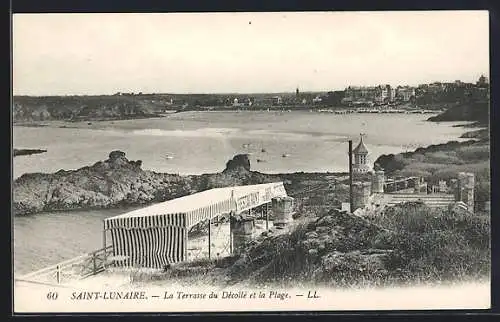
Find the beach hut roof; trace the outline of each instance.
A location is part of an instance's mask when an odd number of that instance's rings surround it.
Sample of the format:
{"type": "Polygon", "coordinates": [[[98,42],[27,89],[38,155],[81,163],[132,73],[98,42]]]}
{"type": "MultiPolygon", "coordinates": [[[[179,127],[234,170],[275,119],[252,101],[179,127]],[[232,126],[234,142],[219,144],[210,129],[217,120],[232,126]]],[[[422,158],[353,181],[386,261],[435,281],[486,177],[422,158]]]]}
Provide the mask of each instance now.
{"type": "MultiPolygon", "coordinates": [[[[191,214],[203,212],[205,214],[203,219],[212,218],[220,214],[221,211],[229,209],[238,211],[242,211],[271,201],[270,199],[274,197],[282,197],[287,195],[282,182],[273,183],[217,188],[207,190],[156,204],[106,219],[107,222],[131,218],[150,217],[171,215],[178,214],[191,214]],[[252,195],[255,197],[253,201],[246,201],[252,195]]],[[[188,220],[191,226],[195,220],[188,220]]]]}

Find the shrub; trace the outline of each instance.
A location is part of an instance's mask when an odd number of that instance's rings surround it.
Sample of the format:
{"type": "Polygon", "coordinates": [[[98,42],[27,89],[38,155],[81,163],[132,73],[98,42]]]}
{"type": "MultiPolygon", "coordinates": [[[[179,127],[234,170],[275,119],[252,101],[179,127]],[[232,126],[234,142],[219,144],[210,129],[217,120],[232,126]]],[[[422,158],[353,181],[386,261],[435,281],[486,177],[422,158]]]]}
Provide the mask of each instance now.
{"type": "Polygon", "coordinates": [[[408,204],[392,207],[386,211],[384,216],[370,218],[370,220],[391,230],[378,235],[373,241],[372,247],[394,248],[396,252],[392,253],[387,263],[387,268],[395,273],[393,277],[398,278],[402,281],[412,279],[432,281],[484,276],[488,274],[490,269],[490,225],[489,216],[478,214],[455,214],[439,209],[429,208],[422,204],[408,204]]]}
{"type": "Polygon", "coordinates": [[[489,145],[480,145],[468,146],[457,149],[457,156],[465,161],[470,162],[475,162],[488,160],[489,162],[490,156],[490,149],[489,145]]]}
{"type": "Polygon", "coordinates": [[[463,160],[460,159],[455,151],[440,151],[436,152],[426,153],[425,156],[424,162],[429,163],[451,164],[463,164],[463,160]]]}

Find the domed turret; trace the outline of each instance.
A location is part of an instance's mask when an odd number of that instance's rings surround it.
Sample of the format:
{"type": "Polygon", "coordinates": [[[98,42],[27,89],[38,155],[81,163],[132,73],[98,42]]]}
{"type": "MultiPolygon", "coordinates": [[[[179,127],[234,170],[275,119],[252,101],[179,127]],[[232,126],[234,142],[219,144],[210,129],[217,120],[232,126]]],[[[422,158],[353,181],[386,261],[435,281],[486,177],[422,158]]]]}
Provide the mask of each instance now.
{"type": "Polygon", "coordinates": [[[365,145],[363,141],[363,136],[361,133],[360,137],[360,141],[358,145],[353,151],[354,154],[366,155],[368,154],[368,150],[365,145]]]}
{"type": "Polygon", "coordinates": [[[363,141],[363,134],[360,134],[360,141],[356,148],[353,151],[354,158],[353,171],[359,173],[366,173],[372,170],[369,164],[368,156],[369,152],[363,141]]]}

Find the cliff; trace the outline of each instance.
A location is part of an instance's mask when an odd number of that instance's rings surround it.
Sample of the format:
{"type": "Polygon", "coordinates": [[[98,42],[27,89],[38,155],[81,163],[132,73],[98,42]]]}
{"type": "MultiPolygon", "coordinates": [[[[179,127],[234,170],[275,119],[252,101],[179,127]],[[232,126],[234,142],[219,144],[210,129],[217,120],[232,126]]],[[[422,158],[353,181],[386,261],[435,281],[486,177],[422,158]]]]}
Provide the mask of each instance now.
{"type": "Polygon", "coordinates": [[[488,126],[489,122],[489,102],[484,101],[482,102],[473,102],[456,105],[448,109],[442,113],[436,116],[430,117],[428,121],[438,122],[451,121],[472,121],[477,123],[477,125],[484,126],[488,126]]]}
{"type": "Polygon", "coordinates": [[[147,97],[119,96],[62,96],[40,97],[18,96],[13,98],[13,123],[24,122],[55,120],[74,121],[95,120],[118,119],[149,117],[158,116],[158,113],[162,111],[165,104],[162,100],[153,100],[147,97]]]}

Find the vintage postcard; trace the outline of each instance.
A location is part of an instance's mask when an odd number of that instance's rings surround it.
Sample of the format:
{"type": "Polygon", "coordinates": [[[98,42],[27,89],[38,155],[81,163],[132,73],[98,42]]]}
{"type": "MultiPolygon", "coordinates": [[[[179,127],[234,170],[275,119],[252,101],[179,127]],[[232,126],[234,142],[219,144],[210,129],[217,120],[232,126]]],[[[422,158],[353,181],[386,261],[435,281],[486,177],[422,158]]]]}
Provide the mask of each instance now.
{"type": "Polygon", "coordinates": [[[13,14],[13,67],[12,228],[14,313],[112,312],[228,312],[481,309],[490,308],[490,252],[489,17],[487,11],[402,11],[394,12],[277,12],[273,13],[13,14]]]}

